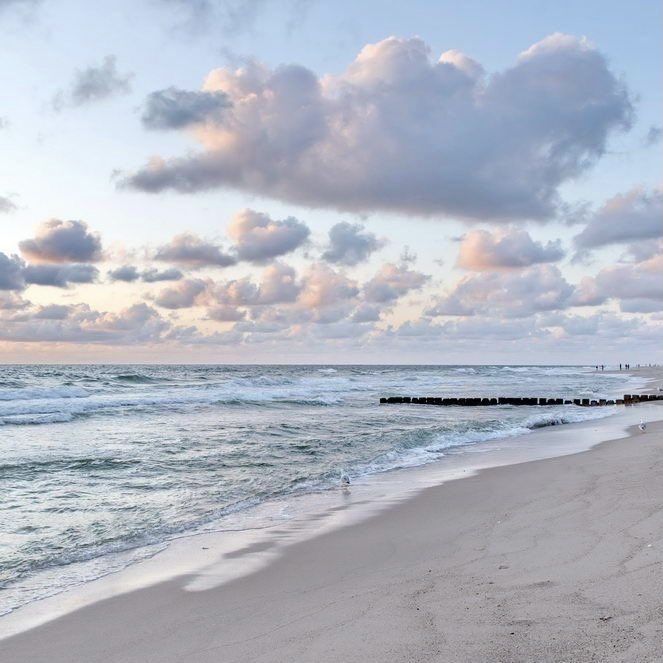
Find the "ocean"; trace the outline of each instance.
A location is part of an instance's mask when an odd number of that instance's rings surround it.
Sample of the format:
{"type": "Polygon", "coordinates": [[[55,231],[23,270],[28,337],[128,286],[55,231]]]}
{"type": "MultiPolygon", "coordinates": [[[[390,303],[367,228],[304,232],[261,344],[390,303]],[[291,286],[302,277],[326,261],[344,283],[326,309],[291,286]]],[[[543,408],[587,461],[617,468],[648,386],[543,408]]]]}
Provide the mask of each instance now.
{"type": "Polygon", "coordinates": [[[607,416],[616,408],[492,406],[482,408],[378,405],[379,397],[393,395],[485,396],[614,397],[635,386],[634,378],[584,367],[540,366],[223,366],[121,365],[21,366],[3,366],[0,393],[0,614],[114,571],[156,553],[175,538],[199,531],[266,526],[260,508],[264,503],[287,505],[289,499],[336,488],[344,471],[355,482],[371,475],[436,462],[470,451],[481,454],[482,444],[502,438],[521,436],[539,427],[607,416]]]}

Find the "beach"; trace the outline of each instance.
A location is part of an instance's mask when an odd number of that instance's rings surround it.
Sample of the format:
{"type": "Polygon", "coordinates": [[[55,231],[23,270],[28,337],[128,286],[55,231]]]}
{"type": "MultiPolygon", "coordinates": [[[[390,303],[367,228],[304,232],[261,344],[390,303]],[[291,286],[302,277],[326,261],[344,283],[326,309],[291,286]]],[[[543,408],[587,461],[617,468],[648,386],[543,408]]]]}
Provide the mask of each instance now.
{"type": "MultiPolygon", "coordinates": [[[[0,661],[40,662],[315,661],[658,661],[663,644],[663,615],[659,598],[663,593],[663,438],[662,409],[659,403],[625,408],[648,422],[646,432],[631,424],[626,437],[604,442],[584,452],[485,469],[465,478],[430,487],[363,520],[292,545],[250,574],[192,592],[193,574],[186,574],[92,603],[0,641],[0,661]]],[[[572,437],[610,425],[611,418],[554,428],[572,437]]],[[[249,545],[234,558],[258,552],[249,545]]],[[[646,377],[659,378],[660,372],[651,369],[646,377]]]]}

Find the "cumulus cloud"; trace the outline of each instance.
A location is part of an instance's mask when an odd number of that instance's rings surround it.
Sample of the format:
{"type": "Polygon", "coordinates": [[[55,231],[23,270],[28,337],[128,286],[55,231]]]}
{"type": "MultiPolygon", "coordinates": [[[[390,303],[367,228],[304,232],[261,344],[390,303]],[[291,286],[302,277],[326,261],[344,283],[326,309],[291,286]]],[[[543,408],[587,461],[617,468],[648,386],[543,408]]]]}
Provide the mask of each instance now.
{"type": "Polygon", "coordinates": [[[207,312],[210,319],[220,322],[234,322],[242,320],[246,318],[246,312],[233,306],[227,306],[222,305],[218,306],[214,306],[209,308],[207,312]]]}
{"type": "Polygon", "coordinates": [[[550,241],[545,244],[533,240],[527,231],[513,228],[492,233],[485,230],[474,230],[463,236],[458,257],[458,266],[473,271],[485,271],[499,269],[524,268],[539,263],[556,262],[565,256],[560,240],[550,241]]]}
{"type": "Polygon", "coordinates": [[[112,270],[109,270],[108,275],[111,281],[133,282],[139,279],[140,275],[138,270],[135,266],[129,265],[124,265],[112,270]]]}
{"type": "Polygon", "coordinates": [[[310,266],[304,276],[304,286],[299,298],[300,302],[309,309],[318,309],[350,300],[357,296],[359,289],[355,281],[322,263],[317,263],[310,266]]]}
{"type": "Polygon", "coordinates": [[[108,275],[111,281],[134,282],[140,279],[145,282],[150,283],[168,281],[176,281],[182,279],[183,275],[181,271],[175,268],[171,268],[160,270],[153,268],[146,269],[141,272],[134,265],[123,265],[115,269],[109,270],[108,275]]]}
{"type": "Polygon", "coordinates": [[[235,257],[223,251],[222,247],[202,239],[190,233],[184,233],[174,237],[169,243],[159,248],[154,257],[156,260],[177,263],[193,268],[198,268],[210,266],[225,267],[235,264],[237,261],[235,257]]]}
{"type": "Polygon", "coordinates": [[[377,303],[391,303],[411,291],[419,289],[425,284],[429,277],[417,271],[408,269],[406,265],[397,265],[387,262],[378,272],[375,276],[364,285],[364,295],[367,301],[377,303]]]}
{"type": "Polygon", "coordinates": [[[594,306],[602,304],[609,300],[614,299],[619,301],[621,310],[625,312],[649,312],[663,310],[663,252],[639,263],[615,266],[602,269],[595,277],[585,277],[581,282],[574,297],[574,304],[578,306],[594,306]]]}
{"type": "Polygon", "coordinates": [[[591,249],[606,245],[663,237],[663,190],[657,189],[650,191],[637,187],[623,194],[618,194],[607,201],[591,218],[588,224],[575,238],[576,246],[582,250],[591,249]]]}
{"type": "Polygon", "coordinates": [[[179,129],[204,122],[215,117],[224,109],[232,105],[226,94],[220,91],[213,92],[184,90],[172,87],[166,89],[153,92],[147,96],[141,120],[144,126],[149,129],[163,130],[170,129],[179,129]]]}
{"type": "Polygon", "coordinates": [[[8,256],[0,251],[0,290],[22,290],[25,286],[25,281],[23,272],[24,264],[22,260],[17,255],[8,256]]]}
{"type": "Polygon", "coordinates": [[[40,225],[34,238],[19,242],[19,247],[23,255],[36,262],[58,263],[73,262],[78,263],[99,261],[102,257],[102,247],[100,238],[96,233],[92,233],[85,222],[74,220],[64,221],[57,219],[51,219],[40,225]]]}
{"type": "Polygon", "coordinates": [[[115,55],[107,55],[100,66],[91,66],[85,69],[76,71],[72,83],[68,89],[59,91],[54,97],[53,106],[55,110],[61,110],[66,106],[78,107],[103,100],[119,94],[128,94],[131,90],[132,73],[121,74],[117,71],[115,55]]]}
{"type": "Polygon", "coordinates": [[[209,303],[214,306],[262,306],[294,302],[300,294],[302,287],[298,281],[296,272],[292,267],[280,262],[276,262],[264,269],[257,285],[249,278],[236,279],[221,283],[216,283],[210,286],[207,293],[209,303]]]}
{"type": "Polygon", "coordinates": [[[141,278],[144,282],[149,283],[168,281],[177,281],[183,278],[183,274],[179,269],[173,268],[169,268],[162,270],[158,270],[154,268],[150,268],[145,270],[140,274],[141,278]]]}
{"type": "Polygon", "coordinates": [[[368,259],[371,254],[381,248],[385,242],[372,233],[366,232],[362,225],[345,222],[338,222],[329,231],[329,245],[322,255],[322,259],[332,263],[349,266],[353,266],[368,259]]]}
{"type": "Polygon", "coordinates": [[[525,317],[537,312],[561,309],[567,307],[574,292],[574,286],[568,283],[556,266],[548,265],[537,265],[518,272],[484,272],[463,277],[448,293],[437,298],[426,314],[433,316],[469,316],[482,315],[512,318],[525,317]]]}
{"type": "Polygon", "coordinates": [[[271,68],[253,61],[236,70],[216,69],[205,79],[204,92],[224,92],[233,105],[215,118],[194,126],[203,149],[198,154],[166,160],[155,157],[147,166],[124,179],[122,185],[150,192],[174,189],[184,193],[226,186],[299,204],[363,212],[380,210],[492,220],[549,218],[559,210],[559,186],[583,173],[603,154],[610,133],[630,127],[632,108],[627,91],[609,68],[604,57],[585,40],[554,33],[526,50],[510,68],[488,76],[480,65],[458,51],[448,51],[435,61],[423,40],[391,38],[365,46],[343,74],[320,77],[299,64],[271,68]]]}
{"type": "Polygon", "coordinates": [[[246,208],[233,216],[227,234],[235,241],[235,248],[239,259],[259,263],[291,252],[303,245],[308,239],[310,232],[309,228],[302,222],[293,217],[289,217],[283,220],[273,220],[267,215],[246,208]]]}
{"type": "Polygon", "coordinates": [[[54,308],[38,307],[8,323],[0,325],[0,339],[21,342],[91,343],[95,344],[122,345],[153,342],[163,340],[171,325],[161,318],[156,310],[144,303],[139,303],[115,313],[95,311],[85,304],[54,308]]]}
{"type": "Polygon", "coordinates": [[[80,284],[92,283],[97,280],[99,272],[95,266],[87,264],[66,264],[62,265],[52,264],[37,264],[35,265],[28,265],[24,268],[23,273],[26,283],[30,284],[63,288],[67,288],[71,283],[80,284]]]}
{"type": "Polygon", "coordinates": [[[178,309],[191,307],[195,304],[197,299],[206,289],[207,283],[200,279],[187,279],[179,282],[175,285],[164,289],[154,298],[154,302],[159,306],[170,309],[178,309]]]}

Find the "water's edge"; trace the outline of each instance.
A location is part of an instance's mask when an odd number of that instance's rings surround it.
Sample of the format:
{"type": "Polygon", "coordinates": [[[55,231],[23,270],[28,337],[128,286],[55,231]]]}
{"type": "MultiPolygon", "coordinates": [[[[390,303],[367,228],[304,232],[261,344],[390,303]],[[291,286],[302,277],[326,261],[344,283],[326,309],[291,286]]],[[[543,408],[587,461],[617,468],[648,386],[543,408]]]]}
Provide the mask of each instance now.
{"type": "Polygon", "coordinates": [[[283,554],[290,546],[332,530],[362,521],[429,488],[449,481],[476,475],[480,470],[530,462],[588,451],[600,444],[628,436],[628,429],[643,419],[650,421],[661,419],[663,409],[658,402],[630,408],[624,408],[605,418],[539,429],[526,436],[506,438],[494,442],[491,449],[483,446],[480,454],[466,450],[442,461],[366,477],[353,485],[350,490],[330,490],[296,497],[287,504],[264,504],[259,507],[272,524],[256,528],[241,526],[178,535],[165,542],[144,559],[49,597],[28,604],[0,618],[0,639],[16,634],[98,601],[183,576],[187,577],[185,589],[189,591],[203,591],[258,570],[283,554]]]}

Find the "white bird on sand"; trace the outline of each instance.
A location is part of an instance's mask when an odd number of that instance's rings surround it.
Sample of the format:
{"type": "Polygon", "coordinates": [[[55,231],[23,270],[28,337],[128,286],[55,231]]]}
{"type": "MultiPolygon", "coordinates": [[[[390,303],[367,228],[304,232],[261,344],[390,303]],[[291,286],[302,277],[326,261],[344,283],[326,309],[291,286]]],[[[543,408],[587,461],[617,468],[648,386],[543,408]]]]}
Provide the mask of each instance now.
{"type": "Polygon", "coordinates": [[[639,430],[644,432],[646,429],[646,425],[643,420],[641,420],[638,426],[639,430]]]}
{"type": "Polygon", "coordinates": [[[340,480],[340,484],[342,487],[346,487],[350,485],[351,481],[349,476],[347,473],[343,472],[341,475],[340,480]]]}

